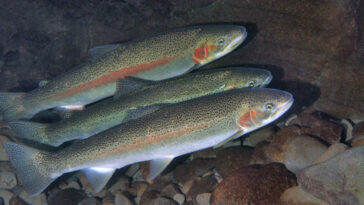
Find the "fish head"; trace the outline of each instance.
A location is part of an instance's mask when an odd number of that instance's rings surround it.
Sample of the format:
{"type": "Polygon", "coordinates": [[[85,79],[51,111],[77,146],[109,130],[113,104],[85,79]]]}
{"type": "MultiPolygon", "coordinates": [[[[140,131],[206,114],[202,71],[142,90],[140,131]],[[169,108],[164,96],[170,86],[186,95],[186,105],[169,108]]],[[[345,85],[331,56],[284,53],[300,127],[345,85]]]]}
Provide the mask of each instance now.
{"type": "Polygon", "coordinates": [[[242,88],[249,88],[264,87],[268,85],[271,81],[272,80],[272,76],[271,72],[268,71],[263,69],[253,68],[247,68],[239,67],[237,68],[230,68],[230,74],[229,78],[225,80],[226,84],[225,83],[226,90],[230,90],[242,88]]]}
{"type": "Polygon", "coordinates": [[[207,26],[202,28],[199,34],[197,46],[194,49],[192,55],[192,60],[196,63],[200,65],[204,65],[225,55],[229,53],[239,46],[246,38],[247,34],[246,30],[244,26],[228,25],[216,25],[214,26],[207,26]]]}
{"type": "Polygon", "coordinates": [[[244,131],[244,133],[247,133],[264,126],[274,121],[284,114],[292,105],[294,100],[292,94],[288,93],[288,92],[275,89],[265,88],[252,88],[247,92],[251,92],[247,100],[243,102],[239,113],[236,120],[239,129],[244,131]]]}

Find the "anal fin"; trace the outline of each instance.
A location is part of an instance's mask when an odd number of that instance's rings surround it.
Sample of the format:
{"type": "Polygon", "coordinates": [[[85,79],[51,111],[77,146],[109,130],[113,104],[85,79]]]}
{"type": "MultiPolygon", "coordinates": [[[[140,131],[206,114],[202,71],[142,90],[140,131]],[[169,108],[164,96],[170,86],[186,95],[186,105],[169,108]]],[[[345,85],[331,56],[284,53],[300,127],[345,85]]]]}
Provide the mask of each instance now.
{"type": "Polygon", "coordinates": [[[112,168],[94,167],[90,167],[92,168],[89,168],[81,170],[85,175],[88,181],[91,185],[92,186],[95,193],[100,192],[102,189],[107,183],[112,176],[116,169],[112,168]]]}
{"type": "Polygon", "coordinates": [[[163,172],[163,171],[169,164],[174,158],[175,157],[164,157],[166,158],[162,158],[151,160],[149,166],[149,174],[148,179],[152,180],[153,179],[163,172]]]}

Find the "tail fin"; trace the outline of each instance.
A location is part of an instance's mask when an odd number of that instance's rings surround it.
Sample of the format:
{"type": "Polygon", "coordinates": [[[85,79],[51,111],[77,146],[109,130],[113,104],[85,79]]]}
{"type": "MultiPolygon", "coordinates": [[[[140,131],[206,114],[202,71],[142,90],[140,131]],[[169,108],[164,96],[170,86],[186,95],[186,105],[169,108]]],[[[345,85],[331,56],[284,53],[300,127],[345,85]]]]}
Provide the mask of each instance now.
{"type": "Polygon", "coordinates": [[[22,145],[10,142],[4,142],[3,145],[8,155],[13,166],[17,170],[17,175],[28,194],[32,196],[39,194],[61,174],[50,173],[50,163],[44,161],[47,155],[52,153],[42,151],[22,145]]]}
{"type": "Polygon", "coordinates": [[[37,123],[38,122],[20,121],[13,121],[15,122],[10,122],[8,123],[9,125],[16,134],[19,137],[38,142],[42,143],[49,144],[48,139],[46,134],[46,130],[47,124],[37,123]]]}
{"type": "Polygon", "coordinates": [[[25,118],[29,117],[29,114],[27,114],[25,106],[23,104],[24,98],[26,94],[27,93],[18,93],[0,92],[0,110],[3,120],[7,121],[11,121],[23,118],[25,118]]]}

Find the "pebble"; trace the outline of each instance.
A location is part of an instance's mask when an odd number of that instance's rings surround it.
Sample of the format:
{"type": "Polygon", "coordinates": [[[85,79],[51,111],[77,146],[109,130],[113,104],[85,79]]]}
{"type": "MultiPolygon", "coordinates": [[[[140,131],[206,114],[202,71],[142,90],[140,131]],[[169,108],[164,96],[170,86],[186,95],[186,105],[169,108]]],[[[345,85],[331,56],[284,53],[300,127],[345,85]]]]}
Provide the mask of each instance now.
{"type": "Polygon", "coordinates": [[[152,191],[145,191],[140,200],[139,205],[145,205],[149,204],[149,202],[156,198],[160,197],[160,192],[155,190],[150,190],[152,191]]]}
{"type": "Polygon", "coordinates": [[[318,140],[308,136],[303,135],[295,138],[287,145],[283,152],[284,163],[288,170],[296,174],[297,174],[304,168],[309,166],[320,156],[325,153],[328,148],[327,146],[318,140]]]}
{"type": "Polygon", "coordinates": [[[0,135],[0,161],[9,161],[9,159],[4,147],[3,147],[2,143],[5,142],[7,142],[11,140],[7,137],[3,135],[0,135]]]}
{"type": "Polygon", "coordinates": [[[174,184],[170,184],[166,186],[161,190],[161,196],[169,198],[173,198],[175,194],[181,193],[180,189],[179,189],[178,185],[174,184]]]}
{"type": "Polygon", "coordinates": [[[296,185],[296,180],[295,175],[288,171],[283,164],[273,163],[274,164],[260,165],[252,165],[238,170],[226,178],[216,186],[212,193],[210,201],[212,205],[229,204],[279,204],[281,194],[288,188],[296,185]]]}
{"type": "Polygon", "coordinates": [[[5,204],[6,205],[8,205],[10,200],[13,196],[13,193],[7,190],[1,189],[0,190],[0,198],[2,198],[5,204]]]}
{"type": "Polygon", "coordinates": [[[197,194],[196,201],[197,201],[199,205],[209,205],[210,203],[210,201],[211,193],[203,193],[198,195],[197,194]]]}
{"type": "Polygon", "coordinates": [[[133,182],[131,186],[131,187],[135,188],[137,192],[136,197],[134,200],[137,204],[139,204],[141,197],[143,194],[147,189],[149,185],[147,184],[149,183],[143,182],[133,182]]]}
{"type": "Polygon", "coordinates": [[[205,177],[198,181],[195,181],[190,189],[186,195],[186,200],[190,201],[191,200],[196,200],[197,195],[204,193],[212,192],[215,187],[217,183],[217,182],[216,178],[212,175],[211,176],[205,177]]]}
{"type": "Polygon", "coordinates": [[[173,196],[173,200],[175,201],[180,205],[182,205],[185,201],[185,195],[181,193],[178,193],[173,196]]]}
{"type": "Polygon", "coordinates": [[[354,124],[353,130],[353,134],[352,132],[353,138],[351,144],[351,146],[359,146],[364,145],[364,121],[363,121],[359,123],[355,125],[354,124]]]}
{"type": "Polygon", "coordinates": [[[329,205],[328,203],[324,201],[317,198],[309,193],[306,192],[299,187],[297,186],[293,187],[292,187],[284,191],[285,192],[281,195],[280,199],[283,204],[284,205],[329,205]]]}
{"type": "Polygon", "coordinates": [[[115,183],[116,184],[114,184],[107,190],[109,191],[113,194],[115,195],[115,192],[119,190],[123,190],[121,191],[127,190],[128,187],[129,189],[130,183],[130,179],[128,177],[122,176],[120,177],[119,177],[115,183]]]}
{"type": "Polygon", "coordinates": [[[317,116],[310,114],[306,114],[301,116],[300,116],[299,120],[302,127],[301,131],[302,131],[303,134],[313,135],[318,137],[330,144],[333,144],[339,142],[343,131],[343,125],[337,122],[326,120],[321,119],[317,116]]]}
{"type": "Polygon", "coordinates": [[[77,205],[101,205],[102,203],[100,201],[95,198],[91,197],[87,198],[86,198],[79,202],[77,205]]]}
{"type": "Polygon", "coordinates": [[[161,197],[154,199],[149,202],[148,205],[179,205],[176,202],[170,199],[162,197],[161,197]]]}
{"type": "Polygon", "coordinates": [[[28,203],[24,201],[24,200],[17,196],[15,196],[11,198],[9,202],[9,205],[28,205],[28,203]]]}
{"type": "Polygon", "coordinates": [[[254,147],[258,144],[264,141],[271,141],[275,133],[275,130],[274,126],[268,126],[253,132],[247,135],[247,136],[244,140],[243,146],[249,146],[254,147]]]}
{"type": "MultiPolygon", "coordinates": [[[[71,205],[76,205],[85,198],[88,196],[82,191],[73,188],[69,188],[67,189],[61,190],[53,195],[53,196],[48,198],[48,204],[57,205],[66,205],[64,204],[71,205]]],[[[36,202],[28,202],[31,204],[40,204],[42,203],[36,202]]],[[[42,195],[38,195],[35,197],[33,197],[29,199],[33,199],[37,197],[42,195]]],[[[27,201],[29,201],[23,197],[20,195],[21,197],[27,201]]]]}
{"type": "Polygon", "coordinates": [[[73,188],[79,190],[81,188],[79,183],[77,181],[73,181],[69,183],[68,182],[67,188],[73,188]]]}
{"type": "Polygon", "coordinates": [[[220,149],[217,153],[216,164],[216,171],[223,177],[225,177],[229,175],[236,170],[237,170],[248,165],[250,161],[250,159],[253,153],[254,149],[250,147],[243,147],[237,146],[235,147],[229,147],[224,149],[220,149]]]}
{"type": "Polygon", "coordinates": [[[176,180],[180,183],[183,183],[195,178],[195,177],[200,176],[212,169],[215,165],[215,159],[211,158],[206,158],[204,159],[195,159],[185,164],[182,164],[176,167],[173,171],[173,175],[176,180]]]}
{"type": "Polygon", "coordinates": [[[298,174],[298,183],[303,189],[316,197],[326,201],[330,204],[346,204],[355,205],[364,204],[364,179],[363,165],[364,159],[364,146],[360,146],[349,149],[341,153],[330,159],[305,169],[298,174]]]}
{"type": "Polygon", "coordinates": [[[133,204],[129,198],[128,198],[123,194],[119,191],[118,190],[115,194],[115,205],[133,205],[133,204]]]}
{"type": "Polygon", "coordinates": [[[17,184],[17,180],[15,174],[13,172],[9,172],[3,171],[5,172],[0,172],[0,188],[3,189],[10,189],[14,188],[17,184]]]}
{"type": "Polygon", "coordinates": [[[112,193],[108,191],[102,199],[102,204],[105,205],[114,205],[115,198],[113,194],[110,194],[112,193]]]}
{"type": "Polygon", "coordinates": [[[181,191],[185,194],[187,194],[189,190],[190,190],[192,186],[196,181],[200,181],[201,179],[201,177],[197,177],[194,179],[192,179],[184,183],[183,184],[181,187],[181,191]]]}
{"type": "Polygon", "coordinates": [[[346,145],[342,143],[335,143],[330,146],[325,153],[324,153],[313,162],[313,164],[317,164],[326,160],[330,159],[340,153],[345,151],[348,148],[347,145],[346,145]]]}
{"type": "Polygon", "coordinates": [[[45,205],[49,204],[47,202],[47,198],[45,193],[42,193],[35,196],[30,197],[27,192],[23,191],[22,191],[19,196],[20,197],[25,201],[30,204],[45,205]]]}
{"type": "Polygon", "coordinates": [[[267,148],[267,154],[269,158],[270,158],[272,162],[279,162],[283,163],[284,158],[283,157],[283,152],[287,145],[295,138],[301,135],[301,132],[299,128],[295,126],[288,126],[290,127],[285,127],[279,130],[273,138],[268,147],[267,148]]]}

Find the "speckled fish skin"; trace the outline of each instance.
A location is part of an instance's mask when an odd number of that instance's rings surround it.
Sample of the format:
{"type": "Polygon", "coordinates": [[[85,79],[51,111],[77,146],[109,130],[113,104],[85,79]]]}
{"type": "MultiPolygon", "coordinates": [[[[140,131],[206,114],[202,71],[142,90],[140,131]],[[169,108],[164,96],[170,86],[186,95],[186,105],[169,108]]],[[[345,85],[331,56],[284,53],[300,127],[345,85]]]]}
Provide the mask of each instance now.
{"type": "Polygon", "coordinates": [[[223,56],[232,51],[244,41],[247,35],[245,28],[242,26],[226,25],[206,25],[204,26],[198,26],[182,28],[141,39],[132,41],[119,45],[97,58],[88,62],[57,77],[43,86],[28,93],[0,93],[0,108],[4,120],[9,121],[13,121],[19,119],[29,119],[39,111],[59,106],[68,108],[72,106],[79,107],[113,95],[116,89],[116,80],[124,78],[128,76],[133,76],[141,79],[157,81],[181,75],[189,71],[223,56]]]}
{"type": "Polygon", "coordinates": [[[66,148],[56,152],[48,152],[40,151],[21,145],[9,142],[3,144],[8,154],[12,164],[15,168],[22,183],[30,195],[41,193],[51,182],[64,173],[80,170],[95,169],[114,169],[138,162],[166,158],[173,158],[188,153],[211,147],[236,135],[250,132],[273,121],[287,111],[294,101],[292,95],[284,91],[266,88],[253,88],[251,89],[240,89],[203,97],[164,107],[150,114],[107,130],[84,140],[80,140],[66,148]]]}
{"type": "Polygon", "coordinates": [[[64,142],[76,139],[84,139],[126,121],[127,115],[131,119],[137,118],[150,112],[154,111],[155,108],[148,109],[151,105],[176,103],[207,95],[209,95],[234,89],[248,87],[264,87],[271,81],[272,76],[269,71],[262,69],[237,67],[233,68],[216,69],[192,73],[173,79],[162,81],[158,83],[143,87],[121,97],[117,100],[110,99],[92,106],[83,111],[78,112],[70,118],[61,121],[57,123],[46,124],[24,121],[17,121],[8,123],[18,136],[54,146],[58,146],[64,142]],[[146,111],[139,111],[140,113],[133,114],[129,112],[135,111],[139,108],[144,108],[147,107],[146,111]]]}

